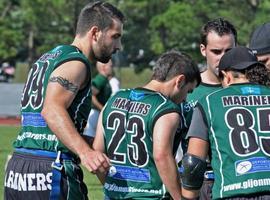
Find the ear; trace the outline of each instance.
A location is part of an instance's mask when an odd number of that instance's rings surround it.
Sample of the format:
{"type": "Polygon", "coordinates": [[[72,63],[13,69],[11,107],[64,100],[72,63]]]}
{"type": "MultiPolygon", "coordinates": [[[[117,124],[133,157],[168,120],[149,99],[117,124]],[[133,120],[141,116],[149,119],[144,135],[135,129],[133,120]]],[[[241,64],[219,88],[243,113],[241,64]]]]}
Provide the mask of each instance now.
{"type": "Polygon", "coordinates": [[[206,46],[204,44],[200,44],[200,49],[201,53],[205,58],[206,56],[206,46]]]}
{"type": "Polygon", "coordinates": [[[178,76],[176,80],[176,84],[178,88],[182,88],[184,86],[185,82],[185,76],[182,74],[178,76]]]}
{"type": "Polygon", "coordinates": [[[96,26],[93,26],[88,32],[89,36],[92,40],[97,41],[100,33],[100,29],[96,26]]]}
{"type": "Polygon", "coordinates": [[[226,71],[228,72],[222,70],[221,73],[222,73],[224,77],[222,81],[223,85],[226,86],[230,85],[233,77],[230,71],[226,71]]]}

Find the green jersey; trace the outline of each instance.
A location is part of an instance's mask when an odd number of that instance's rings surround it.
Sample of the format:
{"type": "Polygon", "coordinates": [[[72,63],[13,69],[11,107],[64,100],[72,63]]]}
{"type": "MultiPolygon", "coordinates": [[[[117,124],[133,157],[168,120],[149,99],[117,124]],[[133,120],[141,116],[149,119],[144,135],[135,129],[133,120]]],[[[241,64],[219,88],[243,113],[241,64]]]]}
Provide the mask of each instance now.
{"type": "MultiPolygon", "coordinates": [[[[198,100],[204,96],[222,88],[221,84],[207,84],[202,82],[197,88],[195,88],[193,92],[189,94],[188,94],[186,102],[185,102],[181,104],[182,110],[182,115],[184,116],[183,121],[184,119],[183,127],[181,130],[181,134],[183,138],[185,138],[188,131],[189,127],[190,126],[193,112],[193,110],[198,100]]],[[[186,140],[182,140],[182,149],[184,153],[187,151],[187,142],[186,140]]]]}
{"type": "Polygon", "coordinates": [[[195,106],[197,102],[200,98],[217,90],[222,88],[221,84],[210,84],[202,83],[196,88],[195,88],[193,92],[189,94],[188,94],[187,98],[187,102],[185,102],[183,108],[184,108],[184,112],[189,114],[185,114],[189,117],[187,117],[188,124],[190,124],[192,113],[192,111],[195,106]]]}
{"type": "Polygon", "coordinates": [[[114,199],[134,199],[138,198],[142,199],[146,198],[153,199],[159,199],[165,195],[166,191],[156,167],[153,156],[153,128],[158,118],[165,114],[173,112],[180,113],[179,106],[174,103],[161,94],[154,91],[141,88],[134,89],[121,90],[109,99],[103,112],[103,122],[105,147],[106,153],[110,159],[112,164],[104,185],[105,195],[114,199]]]}
{"type": "MultiPolygon", "coordinates": [[[[62,45],[55,48],[41,56],[34,64],[29,73],[27,81],[24,88],[21,103],[21,129],[16,141],[14,143],[14,147],[19,148],[25,148],[38,149],[52,151],[56,151],[61,150],[62,152],[71,153],[56,137],[50,129],[41,114],[41,112],[46,94],[46,90],[51,73],[60,65],[71,60],[77,60],[82,62],[86,65],[88,72],[88,77],[90,77],[90,64],[87,58],[75,46],[67,45],[62,45]]],[[[86,87],[78,92],[72,103],[68,109],[68,112],[78,132],[82,134],[87,121],[91,106],[91,80],[89,79],[86,87]]]]}
{"type": "Polygon", "coordinates": [[[227,88],[216,91],[199,100],[197,105],[202,114],[205,123],[208,128],[208,134],[212,156],[211,164],[215,175],[215,179],[213,189],[213,199],[236,196],[240,196],[262,192],[270,192],[270,89],[266,87],[254,84],[234,84],[227,88]]]}
{"type": "MultiPolygon", "coordinates": [[[[105,105],[107,101],[111,95],[112,91],[111,86],[110,86],[108,78],[100,74],[98,74],[93,78],[92,82],[92,86],[93,86],[99,90],[99,93],[97,94],[97,98],[100,103],[104,105],[105,105]]],[[[93,104],[92,106],[94,108],[95,108],[93,104]]]]}

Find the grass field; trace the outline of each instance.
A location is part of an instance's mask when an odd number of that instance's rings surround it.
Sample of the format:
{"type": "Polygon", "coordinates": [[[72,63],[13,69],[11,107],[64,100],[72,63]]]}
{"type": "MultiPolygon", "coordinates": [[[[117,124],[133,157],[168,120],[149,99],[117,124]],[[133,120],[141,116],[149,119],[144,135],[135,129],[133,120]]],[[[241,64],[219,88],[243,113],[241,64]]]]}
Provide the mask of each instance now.
{"type": "MultiPolygon", "coordinates": [[[[0,126],[0,135],[1,133],[0,140],[0,181],[1,185],[0,190],[0,199],[3,200],[4,177],[5,172],[4,168],[6,161],[8,155],[12,153],[12,143],[16,137],[19,129],[19,127],[9,126],[0,126]]],[[[99,200],[103,199],[103,194],[102,187],[97,178],[89,172],[84,169],[84,180],[87,185],[88,189],[88,195],[89,199],[94,200],[99,200]]]]}

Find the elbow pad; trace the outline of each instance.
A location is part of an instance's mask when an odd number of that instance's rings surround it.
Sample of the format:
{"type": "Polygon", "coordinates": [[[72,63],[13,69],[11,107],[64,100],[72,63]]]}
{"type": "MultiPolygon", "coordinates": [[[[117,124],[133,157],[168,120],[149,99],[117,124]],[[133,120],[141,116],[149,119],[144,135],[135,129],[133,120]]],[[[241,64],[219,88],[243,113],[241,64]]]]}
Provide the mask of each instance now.
{"type": "Polygon", "coordinates": [[[185,154],[183,157],[182,162],[180,173],[182,187],[183,187],[188,190],[197,190],[201,188],[204,178],[204,173],[206,169],[207,165],[206,161],[194,155],[189,154],[185,154]]]}

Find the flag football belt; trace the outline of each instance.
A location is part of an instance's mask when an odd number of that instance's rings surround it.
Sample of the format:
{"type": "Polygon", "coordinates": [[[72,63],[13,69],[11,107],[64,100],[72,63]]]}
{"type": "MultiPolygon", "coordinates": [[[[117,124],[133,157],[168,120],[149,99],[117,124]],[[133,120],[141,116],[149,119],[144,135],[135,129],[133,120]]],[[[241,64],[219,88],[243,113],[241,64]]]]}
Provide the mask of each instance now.
{"type": "Polygon", "coordinates": [[[215,178],[213,171],[212,170],[210,171],[205,171],[204,175],[204,179],[207,180],[214,180],[215,178]]]}
{"type": "Polygon", "coordinates": [[[61,160],[73,160],[71,156],[67,154],[63,153],[60,152],[62,151],[54,152],[44,150],[40,150],[21,148],[17,148],[16,147],[15,152],[21,153],[32,154],[30,155],[41,156],[51,158],[55,158],[55,159],[54,163],[53,161],[51,166],[52,168],[52,189],[50,193],[50,200],[58,200],[60,197],[60,190],[61,174],[62,176],[61,172],[63,168],[63,163],[62,165],[61,160]]]}

